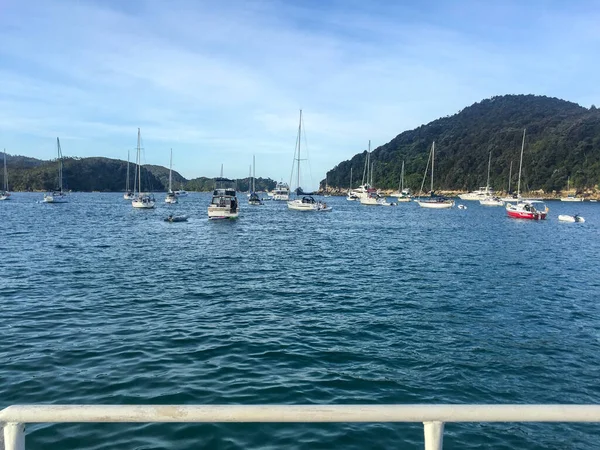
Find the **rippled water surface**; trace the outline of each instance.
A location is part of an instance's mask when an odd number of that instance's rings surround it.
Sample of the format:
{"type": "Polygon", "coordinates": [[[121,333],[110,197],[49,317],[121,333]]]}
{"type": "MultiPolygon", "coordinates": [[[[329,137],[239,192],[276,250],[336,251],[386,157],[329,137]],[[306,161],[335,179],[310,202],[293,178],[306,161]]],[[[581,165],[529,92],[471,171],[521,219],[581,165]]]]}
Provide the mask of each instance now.
{"type": "MultiPolygon", "coordinates": [[[[0,407],[21,403],[155,404],[600,403],[600,265],[600,204],[550,203],[550,218],[543,223],[507,219],[503,208],[485,208],[467,201],[468,210],[430,211],[411,203],[394,208],[368,208],[341,198],[327,199],[335,211],[317,214],[288,211],[284,203],[270,202],[261,207],[243,206],[239,221],[222,223],[206,220],[207,194],[193,194],[174,207],[161,204],[153,211],[133,210],[120,194],[73,194],[68,205],[39,204],[42,194],[15,194],[9,202],[0,202],[0,407]],[[567,224],[556,221],[559,213],[581,213],[586,224],[567,224]],[[170,210],[190,215],[188,223],[163,223],[170,210]]],[[[422,424],[46,424],[27,427],[27,449],[150,449],[173,448],[347,449],[422,448],[422,424]]],[[[586,424],[473,424],[446,424],[444,448],[545,449],[597,448],[598,426],[586,424]]]]}

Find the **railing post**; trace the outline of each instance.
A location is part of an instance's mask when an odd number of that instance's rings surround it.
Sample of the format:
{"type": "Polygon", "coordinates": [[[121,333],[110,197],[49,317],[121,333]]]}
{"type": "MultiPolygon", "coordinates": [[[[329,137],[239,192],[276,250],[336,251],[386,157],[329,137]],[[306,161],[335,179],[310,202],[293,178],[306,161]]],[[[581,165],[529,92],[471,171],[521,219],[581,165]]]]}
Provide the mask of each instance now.
{"type": "Polygon", "coordinates": [[[20,423],[13,423],[9,422],[4,424],[4,440],[5,450],[25,450],[25,443],[24,424],[20,423]]]}
{"type": "Polygon", "coordinates": [[[443,440],[444,422],[435,421],[433,422],[424,422],[424,436],[425,450],[442,450],[443,440]]]}

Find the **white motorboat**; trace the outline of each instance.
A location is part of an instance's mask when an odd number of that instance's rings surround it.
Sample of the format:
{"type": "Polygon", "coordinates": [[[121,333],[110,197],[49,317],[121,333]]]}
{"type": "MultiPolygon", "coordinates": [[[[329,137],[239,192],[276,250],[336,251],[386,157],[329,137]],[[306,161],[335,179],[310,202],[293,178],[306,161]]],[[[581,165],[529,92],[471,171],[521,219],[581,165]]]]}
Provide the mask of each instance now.
{"type": "Polygon", "coordinates": [[[559,221],[575,223],[576,222],[585,222],[585,220],[582,216],[576,215],[559,215],[558,218],[559,221]]]}
{"type": "Polygon", "coordinates": [[[187,197],[188,195],[187,191],[186,191],[182,189],[180,190],[178,190],[174,191],[176,196],[179,197],[187,197]]]}
{"type": "Polygon", "coordinates": [[[480,199],[479,202],[482,206],[503,206],[505,202],[501,199],[498,197],[485,197],[487,198],[480,199]]]}
{"type": "Polygon", "coordinates": [[[8,176],[6,160],[6,151],[4,148],[4,156],[3,177],[3,188],[0,192],[0,201],[9,200],[11,195],[8,188],[8,176]]]}
{"type": "Polygon", "coordinates": [[[237,219],[239,216],[239,205],[235,188],[231,187],[223,187],[227,185],[233,185],[235,181],[222,177],[215,178],[215,189],[214,189],[210,205],[208,207],[208,217],[210,220],[231,219],[237,219]]]}
{"type": "MultiPolygon", "coordinates": [[[[326,204],[319,201],[315,200],[312,194],[303,192],[300,186],[300,172],[302,129],[302,110],[300,110],[299,124],[295,150],[294,155],[294,166],[296,169],[296,199],[287,201],[287,205],[288,209],[298,211],[312,212],[321,211],[328,207],[326,204]]],[[[292,179],[294,174],[292,170],[292,179]]]]}
{"type": "Polygon", "coordinates": [[[459,195],[460,200],[475,201],[480,200],[487,197],[494,197],[494,191],[489,185],[484,187],[480,187],[476,190],[471,192],[459,195]]]}
{"type": "Polygon", "coordinates": [[[273,200],[278,201],[289,201],[290,189],[288,183],[281,181],[276,184],[274,189],[268,194],[273,200]]]}
{"type": "Polygon", "coordinates": [[[57,148],[59,169],[58,176],[58,188],[52,191],[45,194],[43,200],[46,203],[68,203],[68,195],[63,190],[63,170],[62,153],[59,139],[57,136],[57,148]]]}
{"type": "Polygon", "coordinates": [[[434,172],[435,150],[435,142],[434,140],[430,153],[420,192],[422,193],[425,180],[426,179],[429,162],[431,160],[431,172],[430,197],[420,197],[416,201],[419,206],[423,208],[434,209],[448,209],[454,207],[454,200],[441,196],[435,195],[434,188],[434,172]]]}
{"type": "MultiPolygon", "coordinates": [[[[585,199],[582,197],[577,197],[576,195],[572,194],[567,194],[567,196],[566,197],[562,197],[559,199],[563,202],[581,202],[585,199]]],[[[567,191],[565,192],[569,193],[570,191],[570,177],[568,177],[568,184],[567,191]]]]}
{"type": "Polygon", "coordinates": [[[136,175],[134,181],[134,197],[132,201],[132,207],[138,209],[154,209],[156,201],[153,194],[147,193],[142,192],[141,173],[141,137],[140,128],[138,128],[137,147],[137,155],[136,162],[137,168],[136,175]],[[137,193],[135,192],[137,187],[137,193]]]}
{"type": "Polygon", "coordinates": [[[171,204],[175,204],[178,203],[178,199],[176,194],[175,193],[172,189],[172,150],[171,148],[170,155],[170,159],[169,178],[169,182],[168,191],[165,199],[165,203],[171,204]]]}
{"type": "Polygon", "coordinates": [[[377,200],[379,200],[379,196],[375,190],[374,189],[370,189],[370,190],[365,197],[361,197],[359,200],[361,205],[372,206],[381,206],[381,203],[377,200]]]}

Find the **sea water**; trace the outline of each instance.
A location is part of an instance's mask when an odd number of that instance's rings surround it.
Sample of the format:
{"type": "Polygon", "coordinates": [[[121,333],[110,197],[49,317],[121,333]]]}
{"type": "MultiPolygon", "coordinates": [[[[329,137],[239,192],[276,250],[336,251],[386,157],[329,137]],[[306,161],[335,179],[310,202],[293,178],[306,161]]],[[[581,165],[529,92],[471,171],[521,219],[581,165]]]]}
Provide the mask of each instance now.
{"type": "MultiPolygon", "coordinates": [[[[463,202],[469,209],[426,210],[411,202],[394,207],[366,207],[341,197],[325,199],[334,209],[330,214],[289,211],[283,201],[251,207],[240,193],[241,212],[238,221],[207,221],[208,194],[193,194],[172,206],[159,201],[156,210],[136,210],[118,194],[72,194],[68,204],[42,204],[42,194],[16,193],[0,206],[0,408],[13,404],[405,404],[600,403],[600,288],[598,257],[600,253],[600,205],[551,202],[548,220],[538,222],[509,219],[503,208],[480,207],[476,202],[463,202]],[[584,215],[586,223],[560,223],[558,214],[584,215]],[[189,215],[188,223],[164,223],[168,214],[189,215]]],[[[26,439],[28,449],[117,449],[207,448],[212,449],[423,448],[423,425],[417,424],[101,424],[29,424],[26,439]]],[[[499,449],[595,448],[598,444],[597,424],[445,424],[444,449],[494,448],[499,449]]]]}

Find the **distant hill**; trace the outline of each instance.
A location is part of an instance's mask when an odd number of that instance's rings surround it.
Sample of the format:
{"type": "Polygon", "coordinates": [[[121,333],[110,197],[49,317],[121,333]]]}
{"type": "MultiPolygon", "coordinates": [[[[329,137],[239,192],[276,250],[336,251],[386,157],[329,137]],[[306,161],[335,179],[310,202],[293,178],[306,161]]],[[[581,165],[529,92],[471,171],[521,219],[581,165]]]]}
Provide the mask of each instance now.
{"type": "MultiPolygon", "coordinates": [[[[65,189],[76,191],[87,191],[116,192],[125,190],[127,167],[126,161],[101,157],[76,158],[67,157],[63,159],[64,185],[65,189]]],[[[7,155],[7,165],[9,173],[9,188],[13,191],[39,191],[50,190],[56,187],[58,182],[58,165],[57,160],[45,161],[27,157],[7,155]]],[[[158,192],[167,190],[169,169],[162,166],[152,165],[144,165],[142,169],[142,189],[158,192]]],[[[173,170],[173,190],[184,188],[189,191],[212,191],[214,184],[213,179],[204,177],[188,180],[173,170]]],[[[270,179],[256,178],[256,190],[270,190],[275,186],[276,182],[270,179]]],[[[237,190],[247,191],[249,178],[237,180],[237,190]]],[[[130,185],[132,190],[135,177],[136,165],[132,163],[130,167],[130,185]]]]}
{"type": "MultiPolygon", "coordinates": [[[[386,144],[374,149],[370,160],[375,163],[374,183],[378,188],[397,189],[400,178],[402,161],[405,160],[405,185],[416,191],[420,188],[432,142],[436,141],[435,188],[443,190],[471,190],[486,184],[488,157],[492,151],[490,184],[497,190],[507,190],[511,161],[512,165],[511,188],[516,188],[523,128],[527,128],[523,163],[522,190],[542,190],[549,192],[566,189],[568,176],[571,180],[571,185],[580,190],[597,187],[600,182],[600,111],[593,106],[588,109],[571,102],[549,97],[529,95],[505,95],[491,98],[474,104],[451,116],[441,118],[412,130],[403,132],[386,144]]],[[[365,151],[339,164],[327,173],[329,187],[347,189],[350,181],[350,168],[353,167],[354,187],[361,181],[366,155],[365,151]]]]}

